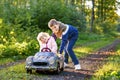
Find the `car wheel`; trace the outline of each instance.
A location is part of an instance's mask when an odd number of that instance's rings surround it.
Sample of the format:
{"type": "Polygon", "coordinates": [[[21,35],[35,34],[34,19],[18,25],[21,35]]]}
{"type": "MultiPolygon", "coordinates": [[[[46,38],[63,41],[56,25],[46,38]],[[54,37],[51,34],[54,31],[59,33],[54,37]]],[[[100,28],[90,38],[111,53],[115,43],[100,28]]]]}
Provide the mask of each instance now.
{"type": "Polygon", "coordinates": [[[60,64],[58,62],[57,66],[57,70],[54,72],[57,74],[59,74],[61,70],[60,69],[60,64]]]}
{"type": "Polygon", "coordinates": [[[36,73],[40,73],[40,71],[38,70],[36,70],[36,73]]]}
{"type": "Polygon", "coordinates": [[[26,69],[26,72],[32,74],[32,70],[30,69],[26,69]]]}
{"type": "Polygon", "coordinates": [[[64,71],[64,63],[63,63],[61,68],[59,69],[62,71],[64,71]]]}
{"type": "Polygon", "coordinates": [[[59,69],[62,71],[65,69],[63,67],[59,69]]]}

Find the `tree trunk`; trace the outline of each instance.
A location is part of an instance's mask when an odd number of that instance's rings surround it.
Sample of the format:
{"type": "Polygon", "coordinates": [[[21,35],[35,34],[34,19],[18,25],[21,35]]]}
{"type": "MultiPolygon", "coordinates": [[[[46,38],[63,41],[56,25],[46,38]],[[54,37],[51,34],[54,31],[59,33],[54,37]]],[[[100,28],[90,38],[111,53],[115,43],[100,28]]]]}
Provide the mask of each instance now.
{"type": "Polygon", "coordinates": [[[75,4],[75,0],[71,0],[71,5],[74,5],[75,4]]]}
{"type": "Polygon", "coordinates": [[[90,32],[92,32],[94,21],[94,0],[92,0],[92,7],[91,20],[91,25],[90,32]]]}
{"type": "Polygon", "coordinates": [[[68,0],[65,0],[65,4],[67,5],[68,4],[68,0]]]}

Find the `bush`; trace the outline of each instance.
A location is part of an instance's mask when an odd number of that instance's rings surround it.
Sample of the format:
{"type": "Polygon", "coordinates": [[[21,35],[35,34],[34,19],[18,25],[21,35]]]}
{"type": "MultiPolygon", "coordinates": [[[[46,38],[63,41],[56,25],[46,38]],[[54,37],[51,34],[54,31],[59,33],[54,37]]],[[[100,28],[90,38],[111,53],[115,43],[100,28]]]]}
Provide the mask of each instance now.
{"type": "MultiPolygon", "coordinates": [[[[107,71],[109,72],[105,72],[103,75],[99,76],[100,77],[96,79],[101,80],[119,80],[120,78],[120,71],[107,71]]],[[[94,80],[95,80],[95,79],[94,78],[94,80]]]]}
{"type": "Polygon", "coordinates": [[[117,31],[120,32],[120,24],[118,24],[117,27],[117,31]]]}
{"type": "Polygon", "coordinates": [[[0,44],[0,57],[8,57],[19,56],[23,55],[21,56],[27,56],[33,54],[38,51],[39,47],[38,49],[38,45],[36,37],[38,33],[40,30],[36,28],[30,27],[32,28],[28,28],[25,30],[19,27],[21,26],[17,25],[9,25],[3,24],[1,28],[0,26],[1,33],[0,34],[1,39],[0,37],[0,42],[3,44],[0,44]]]}
{"type": "MultiPolygon", "coordinates": [[[[37,34],[41,31],[46,31],[50,33],[52,32],[48,29],[48,21],[52,18],[54,18],[63,22],[67,24],[70,24],[77,27],[80,31],[81,30],[85,29],[86,26],[85,25],[86,22],[85,17],[82,13],[81,15],[81,11],[76,9],[76,7],[71,5],[67,5],[61,0],[35,0],[25,1],[23,0],[19,2],[14,0],[12,1],[7,0],[9,1],[0,1],[2,3],[0,6],[0,11],[3,13],[0,13],[0,31],[1,29],[0,36],[0,41],[1,45],[0,50],[0,57],[8,57],[20,55],[27,55],[25,56],[31,55],[35,53],[39,50],[39,46],[37,40],[36,41],[37,34]]],[[[78,7],[79,9],[79,6],[78,7]]]]}
{"type": "Polygon", "coordinates": [[[114,23],[108,22],[110,21],[99,22],[99,20],[97,21],[96,19],[95,24],[93,30],[93,32],[101,34],[107,33],[111,33],[111,31],[115,31],[116,29],[116,24],[114,23]]]}
{"type": "Polygon", "coordinates": [[[37,52],[39,51],[39,47],[35,40],[30,41],[29,43],[25,42],[21,43],[16,43],[13,45],[7,45],[3,46],[5,45],[0,45],[0,51],[1,49],[0,53],[0,57],[9,57],[20,56],[24,56],[33,55],[37,52]]]}
{"type": "Polygon", "coordinates": [[[102,38],[104,36],[92,33],[82,33],[82,31],[79,35],[79,39],[82,40],[95,41],[96,41],[102,38]]]}
{"type": "MultiPolygon", "coordinates": [[[[4,13],[3,14],[1,13],[0,15],[2,15],[1,17],[5,23],[10,24],[18,25],[18,23],[21,27],[22,28],[26,30],[26,28],[33,26],[35,27],[39,27],[39,28],[44,30],[48,29],[48,21],[52,18],[54,18],[63,22],[66,23],[74,25],[78,28],[79,28],[79,30],[85,29],[86,26],[85,25],[86,22],[85,17],[81,11],[82,10],[77,10],[75,6],[70,5],[66,5],[63,1],[59,0],[55,1],[57,0],[36,0],[34,1],[30,0],[30,2],[28,1],[22,1],[20,2],[25,3],[21,5],[19,2],[15,1],[11,1],[3,2],[2,6],[1,4],[0,6],[2,10],[0,10],[4,13]],[[16,3],[18,4],[15,4],[16,3]]],[[[79,7],[78,5],[77,7],[79,7]]]]}

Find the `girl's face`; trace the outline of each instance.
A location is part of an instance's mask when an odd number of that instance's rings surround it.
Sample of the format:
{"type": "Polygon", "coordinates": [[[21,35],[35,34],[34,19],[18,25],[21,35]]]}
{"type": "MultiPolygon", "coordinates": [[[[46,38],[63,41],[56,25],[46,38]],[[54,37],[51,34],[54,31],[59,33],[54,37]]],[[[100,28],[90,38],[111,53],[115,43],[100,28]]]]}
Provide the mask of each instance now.
{"type": "Polygon", "coordinates": [[[41,40],[40,41],[45,44],[47,42],[47,38],[43,37],[39,39],[41,40]]]}
{"type": "Polygon", "coordinates": [[[57,33],[59,30],[59,25],[54,25],[49,28],[54,32],[52,33],[57,33]]]}

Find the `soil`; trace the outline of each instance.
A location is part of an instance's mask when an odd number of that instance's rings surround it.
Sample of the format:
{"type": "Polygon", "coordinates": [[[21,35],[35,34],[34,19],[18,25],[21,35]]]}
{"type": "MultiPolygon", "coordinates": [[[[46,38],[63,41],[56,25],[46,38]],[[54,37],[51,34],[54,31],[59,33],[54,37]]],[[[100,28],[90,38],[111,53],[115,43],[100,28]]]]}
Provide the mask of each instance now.
{"type": "MultiPolygon", "coordinates": [[[[65,68],[64,71],[59,74],[60,75],[48,74],[46,72],[45,76],[46,75],[49,77],[45,78],[42,79],[37,76],[31,77],[33,78],[29,80],[88,80],[93,76],[95,71],[101,67],[107,62],[107,57],[112,56],[110,55],[114,55],[114,51],[116,50],[116,46],[120,44],[120,39],[119,39],[117,40],[116,40],[112,43],[106,46],[101,48],[97,51],[88,55],[87,57],[81,58],[79,60],[80,63],[82,68],[80,71],[76,71],[75,72],[74,67],[71,61],[69,64],[70,67],[69,68],[65,68]]],[[[0,65],[0,69],[1,69],[12,66],[20,62],[24,62],[22,61],[17,61],[17,62],[9,64],[10,65],[0,65]]]]}

